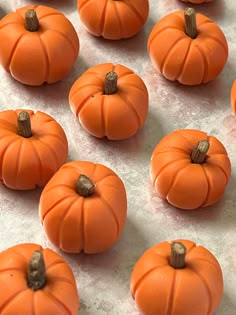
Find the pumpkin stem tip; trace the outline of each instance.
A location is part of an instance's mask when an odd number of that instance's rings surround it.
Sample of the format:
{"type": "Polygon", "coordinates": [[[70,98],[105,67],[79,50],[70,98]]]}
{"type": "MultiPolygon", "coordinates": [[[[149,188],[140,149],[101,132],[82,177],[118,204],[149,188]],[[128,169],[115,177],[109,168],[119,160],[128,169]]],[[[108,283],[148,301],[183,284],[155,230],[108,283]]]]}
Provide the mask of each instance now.
{"type": "Polygon", "coordinates": [[[37,17],[36,11],[32,9],[28,9],[25,14],[25,27],[27,31],[33,32],[38,31],[39,27],[39,21],[37,17]]]}
{"type": "Polygon", "coordinates": [[[42,252],[38,250],[36,250],[33,254],[29,263],[28,268],[27,279],[28,287],[30,288],[34,291],[36,291],[43,288],[46,282],[46,270],[44,258],[42,252]]]}
{"type": "Polygon", "coordinates": [[[200,164],[204,162],[206,157],[206,155],[209,149],[210,145],[208,140],[200,140],[197,145],[194,149],[191,155],[191,159],[192,163],[195,163],[200,164]]]}
{"type": "Polygon", "coordinates": [[[193,39],[197,37],[197,32],[196,17],[195,10],[192,8],[186,8],[184,12],[185,24],[185,31],[187,35],[193,39]]]}
{"type": "Polygon", "coordinates": [[[171,246],[170,265],[174,268],[177,269],[181,269],[185,267],[185,261],[186,251],[187,251],[185,246],[180,242],[173,242],[171,245],[171,246]]]}
{"type": "Polygon", "coordinates": [[[32,136],[31,123],[30,116],[28,112],[24,111],[23,111],[19,113],[18,118],[18,134],[25,138],[28,138],[32,136]]]}
{"type": "Polygon", "coordinates": [[[93,182],[85,175],[81,174],[78,179],[76,184],[77,192],[80,196],[87,197],[91,196],[94,192],[95,186],[93,182]]]}
{"type": "Polygon", "coordinates": [[[105,77],[104,90],[104,94],[108,95],[116,93],[117,89],[117,81],[118,77],[116,72],[112,71],[111,71],[107,73],[105,77]]]}

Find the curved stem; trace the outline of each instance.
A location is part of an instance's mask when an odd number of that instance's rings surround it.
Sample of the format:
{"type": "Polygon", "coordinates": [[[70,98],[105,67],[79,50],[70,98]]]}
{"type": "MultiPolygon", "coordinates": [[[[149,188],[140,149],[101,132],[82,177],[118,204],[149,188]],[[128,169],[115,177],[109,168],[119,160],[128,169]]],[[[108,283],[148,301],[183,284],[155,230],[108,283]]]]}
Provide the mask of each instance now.
{"type": "Polygon", "coordinates": [[[32,9],[28,9],[25,14],[25,27],[28,31],[33,32],[38,31],[39,27],[39,23],[36,12],[32,9]]]}
{"type": "Polygon", "coordinates": [[[174,268],[177,269],[181,269],[185,267],[185,261],[186,251],[186,247],[180,242],[173,242],[171,245],[171,246],[170,265],[174,268]]]}
{"type": "Polygon", "coordinates": [[[104,90],[104,94],[108,95],[113,94],[117,91],[117,81],[118,77],[116,72],[112,71],[110,72],[108,72],[105,77],[104,90]]]}
{"type": "Polygon", "coordinates": [[[191,159],[192,163],[195,163],[200,164],[204,162],[208,151],[210,146],[209,141],[207,140],[200,140],[197,145],[194,149],[191,155],[191,159]]]}
{"type": "Polygon", "coordinates": [[[27,279],[28,287],[34,291],[36,291],[43,288],[46,282],[46,270],[44,258],[42,252],[38,250],[36,250],[33,254],[33,255],[29,263],[28,268],[27,279]]]}
{"type": "Polygon", "coordinates": [[[185,31],[187,35],[193,39],[197,37],[197,32],[196,17],[195,10],[192,8],[188,8],[184,10],[185,26],[185,31]]]}
{"type": "Polygon", "coordinates": [[[93,182],[85,175],[81,174],[78,179],[76,183],[76,188],[77,192],[80,196],[87,197],[91,196],[94,192],[95,186],[93,182]]]}
{"type": "Polygon", "coordinates": [[[27,111],[22,111],[18,116],[17,122],[18,124],[18,134],[25,138],[28,138],[32,136],[31,123],[30,116],[27,111]]]}

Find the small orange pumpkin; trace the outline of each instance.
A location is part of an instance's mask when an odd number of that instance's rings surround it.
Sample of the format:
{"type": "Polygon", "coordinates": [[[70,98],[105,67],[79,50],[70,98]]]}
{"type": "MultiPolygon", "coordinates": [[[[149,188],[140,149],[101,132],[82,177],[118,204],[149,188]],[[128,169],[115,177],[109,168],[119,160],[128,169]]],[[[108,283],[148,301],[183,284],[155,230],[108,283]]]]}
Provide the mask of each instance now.
{"type": "Polygon", "coordinates": [[[8,110],[0,112],[0,182],[11,189],[22,190],[27,190],[36,188],[37,186],[41,187],[45,185],[52,176],[67,159],[68,153],[68,145],[66,136],[61,126],[51,117],[45,113],[39,111],[34,113],[32,110],[19,110],[8,110]]]}
{"type": "Polygon", "coordinates": [[[231,88],[231,96],[230,94],[231,102],[231,107],[234,114],[236,114],[236,79],[233,83],[232,87],[231,88]]]}
{"type": "Polygon", "coordinates": [[[231,175],[231,164],[225,148],[221,142],[213,136],[209,136],[204,132],[197,130],[177,130],[164,137],[156,147],[153,152],[151,159],[151,178],[156,191],[161,198],[166,199],[169,203],[178,208],[185,209],[194,209],[200,207],[205,207],[213,204],[221,198],[224,192],[231,175]]]}
{"type": "Polygon", "coordinates": [[[133,270],[130,283],[131,293],[142,315],[164,315],[168,314],[175,315],[209,315],[214,313],[221,301],[223,290],[223,280],[221,267],[213,254],[207,249],[202,246],[197,246],[194,242],[187,240],[177,240],[170,243],[166,241],[158,244],[145,252],[137,262],[133,270]]]}
{"type": "Polygon", "coordinates": [[[169,80],[176,81],[186,85],[196,85],[210,81],[216,78],[223,69],[228,57],[228,45],[224,34],[218,26],[209,18],[201,14],[195,14],[193,9],[189,8],[184,11],[179,11],[171,13],[160,20],[154,27],[149,36],[148,43],[148,50],[152,63],[159,73],[169,80]]]}
{"type": "Polygon", "coordinates": [[[79,308],[79,300],[77,288],[74,276],[69,266],[63,258],[49,248],[43,248],[39,245],[35,244],[19,244],[7,249],[0,253],[0,285],[1,289],[0,312],[3,315],[17,314],[32,315],[51,315],[53,314],[62,315],[66,314],[77,315],[79,308]]]}
{"type": "Polygon", "coordinates": [[[147,19],[149,11],[149,0],[131,0],[127,1],[121,0],[77,0],[77,6],[80,17],[80,19],[88,32],[96,36],[101,36],[107,39],[116,40],[124,38],[129,38],[139,32],[142,27],[145,23],[147,19]]]}
{"type": "Polygon", "coordinates": [[[69,95],[69,101],[71,109],[75,116],[78,117],[81,124],[89,133],[98,138],[106,137],[111,140],[117,140],[129,138],[135,134],[138,130],[142,128],[146,119],[148,110],[148,91],[142,79],[130,69],[122,65],[113,65],[111,62],[94,66],[87,70],[82,76],[77,79],[71,88],[69,95]]]}
{"type": "Polygon", "coordinates": [[[180,0],[183,2],[189,2],[195,4],[199,4],[212,2],[214,0],[180,0]]]}
{"type": "Polygon", "coordinates": [[[39,209],[40,217],[49,240],[63,251],[70,253],[78,253],[82,251],[86,253],[98,253],[104,251],[113,245],[120,235],[123,229],[125,223],[127,212],[127,201],[125,188],[123,183],[119,177],[110,169],[102,165],[84,161],[73,161],[63,165],[47,184],[41,194],[39,209]]]}
{"type": "Polygon", "coordinates": [[[49,83],[53,83],[63,79],[69,72],[78,56],[79,48],[79,40],[76,32],[70,21],[59,11],[49,7],[38,5],[29,5],[16,10],[2,18],[0,22],[0,62],[4,69],[11,74],[14,79],[24,84],[36,86],[41,85],[45,82],[49,83]]]}

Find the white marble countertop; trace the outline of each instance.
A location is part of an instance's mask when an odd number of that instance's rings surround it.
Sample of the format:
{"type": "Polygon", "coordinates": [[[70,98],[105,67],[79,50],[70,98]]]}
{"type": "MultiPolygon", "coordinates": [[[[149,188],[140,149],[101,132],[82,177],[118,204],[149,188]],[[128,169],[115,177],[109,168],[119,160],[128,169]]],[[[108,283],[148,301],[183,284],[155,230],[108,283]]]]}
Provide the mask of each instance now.
{"type": "MultiPolygon", "coordinates": [[[[59,83],[37,87],[25,86],[17,82],[1,69],[0,74],[0,110],[23,108],[43,111],[54,117],[64,127],[69,143],[69,160],[87,160],[103,164],[114,170],[122,179],[126,187],[128,200],[128,215],[126,224],[120,240],[107,252],[97,255],[72,255],[60,253],[69,263],[76,277],[81,302],[80,315],[102,315],[106,314],[119,315],[127,314],[131,315],[139,314],[129,292],[129,282],[131,273],[135,263],[142,253],[150,247],[162,241],[180,238],[190,239],[206,247],[216,256],[223,270],[225,288],[222,302],[215,315],[234,315],[236,311],[236,198],[235,190],[236,180],[236,119],[232,114],[230,103],[230,90],[236,75],[236,8],[234,0],[216,0],[210,4],[194,5],[195,9],[213,19],[225,33],[229,47],[229,59],[221,75],[214,81],[198,87],[188,87],[167,81],[156,72],[151,63],[146,48],[148,36],[155,23],[163,16],[173,11],[185,8],[187,5],[178,0],[150,0],[150,14],[147,22],[139,34],[129,40],[109,41],[93,37],[86,32],[80,22],[76,7],[76,1],[51,0],[41,1],[11,0],[0,3],[0,16],[30,3],[49,5],[62,11],[72,21],[80,40],[80,51],[79,56],[69,76],[59,83]],[[227,149],[232,165],[232,176],[223,198],[217,204],[207,208],[191,211],[180,211],[158,198],[153,189],[149,175],[149,165],[152,151],[162,137],[173,130],[182,128],[200,129],[217,137],[227,149]],[[68,93],[73,82],[87,69],[96,64],[106,62],[120,63],[130,68],[142,77],[148,89],[150,98],[148,118],[143,129],[136,135],[128,140],[113,142],[94,138],[84,131],[71,112],[68,102],[68,93]]],[[[56,249],[47,239],[38,218],[38,203],[41,190],[27,191],[13,191],[1,185],[0,190],[0,251],[18,243],[33,242],[56,249]]]]}

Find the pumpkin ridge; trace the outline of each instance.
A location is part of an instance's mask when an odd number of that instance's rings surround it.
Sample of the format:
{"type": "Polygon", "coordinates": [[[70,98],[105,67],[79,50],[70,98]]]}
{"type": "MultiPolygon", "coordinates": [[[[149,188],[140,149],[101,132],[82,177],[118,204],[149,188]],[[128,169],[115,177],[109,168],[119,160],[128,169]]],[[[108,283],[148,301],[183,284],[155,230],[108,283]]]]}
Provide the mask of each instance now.
{"type": "MultiPolygon", "coordinates": [[[[66,218],[70,215],[70,211],[71,211],[75,210],[73,209],[73,205],[78,201],[78,197],[76,196],[75,195],[72,201],[65,212],[63,218],[62,216],[61,221],[59,229],[59,238],[58,236],[59,240],[59,245],[60,249],[63,249],[63,230],[66,218]]],[[[83,199],[82,204],[84,201],[83,199]]],[[[83,212],[82,210],[81,213],[83,212]]],[[[83,207],[82,208],[83,210],[83,207]]],[[[82,244],[82,241],[81,242],[82,244]]]]}
{"type": "Polygon", "coordinates": [[[174,176],[173,175],[172,181],[169,187],[169,190],[167,194],[166,198],[169,202],[169,200],[168,196],[175,183],[176,180],[180,173],[188,167],[191,165],[189,164],[188,163],[185,167],[179,170],[178,171],[174,176]]]}
{"type": "Polygon", "coordinates": [[[134,74],[135,76],[135,74],[132,70],[121,73],[123,74],[118,74],[119,70],[117,72],[116,69],[117,68],[119,67],[119,63],[118,65],[114,66],[112,71],[115,71],[116,72],[118,76],[118,80],[120,80],[122,77],[122,79],[127,76],[130,75],[134,74]]]}
{"type": "Polygon", "coordinates": [[[179,80],[182,76],[185,69],[185,65],[188,59],[190,50],[192,46],[193,40],[189,40],[189,45],[185,55],[181,64],[180,67],[179,71],[174,79],[175,80],[179,80]]]}
{"type": "Polygon", "coordinates": [[[77,89],[72,92],[74,93],[70,93],[70,97],[71,99],[82,89],[86,87],[96,87],[101,88],[101,84],[96,84],[88,83],[81,86],[81,84],[77,89]]]}
{"type": "Polygon", "coordinates": [[[84,251],[85,250],[86,240],[85,228],[84,227],[85,221],[84,216],[85,218],[84,214],[85,210],[84,209],[85,198],[83,198],[81,206],[81,213],[80,220],[81,224],[80,225],[81,229],[80,234],[80,238],[81,242],[80,251],[84,251]]]}
{"type": "Polygon", "coordinates": [[[212,35],[209,34],[206,36],[217,42],[223,49],[226,55],[228,55],[228,51],[226,47],[225,48],[225,44],[224,46],[221,41],[217,38],[212,35]]]}
{"type": "Polygon", "coordinates": [[[140,129],[142,124],[141,121],[141,119],[138,112],[132,103],[129,101],[128,100],[123,94],[121,97],[121,93],[119,93],[119,97],[124,101],[124,104],[128,105],[128,107],[131,111],[132,113],[133,111],[135,118],[136,116],[137,124],[138,125],[136,130],[140,129]]]}
{"type": "Polygon", "coordinates": [[[68,195],[70,196],[63,196],[54,203],[46,210],[43,212],[45,213],[41,213],[42,220],[44,221],[48,213],[55,210],[54,208],[60,204],[62,202],[72,197],[72,195],[68,195]]]}
{"type": "Polygon", "coordinates": [[[151,273],[156,270],[163,268],[169,267],[165,262],[165,264],[157,266],[155,266],[144,273],[136,283],[134,286],[132,292],[133,290],[132,294],[135,300],[135,295],[139,287],[145,278],[151,273]]]}
{"type": "MultiPolygon", "coordinates": [[[[158,172],[153,181],[153,183],[156,187],[155,181],[156,182],[158,178],[161,174],[164,169],[170,165],[174,163],[178,162],[182,160],[182,161],[186,159],[183,158],[182,159],[174,160],[171,161],[166,164],[160,168],[159,172],[158,172]]],[[[188,163],[187,165],[189,165],[188,163]]]]}
{"type": "MultiPolygon", "coordinates": [[[[59,135],[60,134],[52,134],[48,133],[43,136],[45,137],[51,137],[57,139],[61,144],[67,148],[67,146],[63,140],[59,135]]],[[[43,137],[39,136],[38,138],[41,142],[41,138],[43,137]]]]}
{"type": "Polygon", "coordinates": [[[181,34],[183,32],[177,27],[172,26],[168,25],[169,26],[165,26],[162,28],[153,33],[152,37],[149,39],[148,44],[148,50],[150,53],[150,46],[151,46],[153,41],[154,41],[156,37],[164,31],[168,29],[174,29],[180,31],[181,34]]]}
{"type": "Polygon", "coordinates": [[[64,264],[64,261],[60,259],[60,260],[53,261],[51,264],[46,265],[46,271],[47,271],[52,268],[52,267],[57,265],[60,264],[64,264]]]}
{"type": "MultiPolygon", "coordinates": [[[[215,262],[211,261],[207,259],[197,257],[197,255],[194,257],[195,261],[199,262],[197,261],[202,261],[207,263],[211,265],[216,269],[218,270],[218,267],[215,262]]],[[[188,262],[186,262],[186,266],[187,264],[189,266],[188,262]]],[[[192,263],[190,267],[191,269],[192,267],[192,263]]]]}
{"type": "Polygon", "coordinates": [[[229,180],[228,176],[227,175],[222,167],[216,164],[214,164],[214,167],[216,167],[223,173],[226,178],[226,182],[230,181],[229,180]]]}
{"type": "Polygon", "coordinates": [[[129,0],[127,0],[125,3],[134,14],[142,25],[144,24],[146,20],[144,19],[143,18],[141,14],[140,16],[140,14],[137,10],[132,4],[129,0]]]}
{"type": "Polygon", "coordinates": [[[130,88],[131,87],[137,90],[142,93],[146,96],[146,90],[143,89],[138,86],[137,86],[134,84],[128,83],[128,87],[130,88]]]}
{"type": "MultiPolygon", "coordinates": [[[[189,138],[185,136],[185,131],[188,129],[183,130],[185,129],[181,130],[177,130],[173,132],[180,134],[178,135],[180,135],[188,142],[190,143],[194,150],[194,147],[196,144],[192,142],[192,141],[188,139],[189,138]]],[[[204,134],[205,138],[202,137],[201,140],[207,140],[207,136],[208,137],[206,133],[204,131],[204,134]]]]}
{"type": "Polygon", "coordinates": [[[119,220],[116,214],[113,210],[113,209],[110,205],[101,194],[100,197],[100,198],[103,204],[107,207],[108,211],[112,216],[116,224],[117,230],[116,237],[117,239],[119,235],[121,230],[119,222],[119,220]]]}
{"type": "MultiPolygon", "coordinates": [[[[2,121],[3,124],[10,125],[11,127],[11,128],[16,130],[17,129],[16,124],[11,122],[11,120],[7,120],[1,117],[0,118],[0,125],[2,121]]],[[[10,129],[4,128],[5,129],[9,131],[14,132],[10,129]]],[[[3,128],[2,126],[0,127],[3,128]]]]}
{"type": "Polygon", "coordinates": [[[44,289],[43,292],[51,298],[55,304],[56,304],[61,308],[63,308],[66,314],[64,315],[68,314],[69,315],[73,315],[66,305],[55,296],[52,292],[47,289],[44,289]]]}
{"type": "MultiPolygon", "coordinates": [[[[113,2],[113,5],[116,15],[119,25],[120,26],[116,29],[119,30],[119,37],[121,38],[125,35],[121,35],[123,34],[123,26],[121,17],[120,12],[117,6],[118,5],[120,4],[118,2],[120,1],[113,1],[115,0],[111,1],[113,2]]],[[[114,71],[114,66],[113,69],[112,71],[114,71]]]]}
{"type": "Polygon", "coordinates": [[[49,57],[48,53],[47,48],[42,37],[40,35],[38,36],[40,41],[43,53],[44,53],[46,65],[45,68],[44,79],[42,80],[48,82],[48,80],[50,65],[49,57]]]}
{"type": "Polygon", "coordinates": [[[213,309],[213,299],[211,294],[211,290],[210,290],[208,285],[206,281],[203,276],[198,273],[194,268],[191,268],[191,269],[195,274],[196,276],[200,278],[206,289],[209,300],[208,310],[206,314],[203,315],[211,315],[213,310],[212,307],[213,309]]]}
{"type": "Polygon", "coordinates": [[[48,148],[48,151],[50,151],[54,157],[55,162],[56,161],[55,165],[56,163],[56,168],[62,164],[60,162],[59,164],[58,158],[53,149],[49,144],[50,143],[46,143],[43,139],[42,137],[41,139],[40,139],[43,144],[48,148]]]}
{"type": "MultiPolygon", "coordinates": [[[[40,22],[42,19],[56,15],[63,16],[63,14],[59,12],[49,12],[51,13],[46,13],[46,14],[39,17],[39,25],[40,23],[40,22]]],[[[37,11],[36,12],[37,14],[37,11]]]]}
{"type": "Polygon", "coordinates": [[[100,32],[99,32],[100,34],[99,35],[104,37],[104,30],[105,26],[106,14],[107,9],[109,0],[108,0],[104,2],[106,3],[105,4],[101,14],[99,26],[100,32]]]}
{"type": "Polygon", "coordinates": [[[22,151],[22,150],[24,146],[25,141],[24,141],[25,139],[26,138],[19,140],[19,146],[17,154],[15,154],[16,158],[15,175],[16,173],[15,180],[15,184],[16,188],[18,186],[17,183],[17,178],[19,178],[19,174],[21,161],[20,161],[22,154],[21,155],[22,151]]]}
{"type": "Polygon", "coordinates": [[[165,154],[167,153],[174,152],[178,151],[179,153],[188,154],[188,155],[190,159],[190,154],[191,154],[190,150],[188,150],[183,148],[171,146],[170,147],[164,148],[161,150],[157,150],[155,153],[155,155],[165,154]]]}
{"type": "Polygon", "coordinates": [[[11,65],[16,49],[20,41],[23,37],[27,35],[27,33],[22,33],[19,37],[15,42],[13,47],[12,48],[11,52],[9,54],[8,60],[6,64],[7,64],[8,72],[11,72],[11,65]]]}
{"type": "Polygon", "coordinates": [[[48,193],[49,191],[54,190],[54,189],[62,186],[63,187],[65,187],[73,190],[74,192],[74,188],[73,187],[66,184],[60,183],[55,185],[49,185],[51,186],[47,188],[47,185],[44,189],[44,193],[48,193]]]}
{"type": "Polygon", "coordinates": [[[30,289],[26,287],[26,288],[22,290],[22,289],[18,291],[8,298],[2,306],[1,304],[0,312],[1,312],[10,304],[8,303],[12,303],[16,297],[17,298],[20,294],[24,293],[30,289]]]}
{"type": "Polygon", "coordinates": [[[81,103],[80,101],[79,107],[78,105],[75,112],[75,116],[78,117],[81,111],[86,105],[90,99],[91,97],[91,95],[89,95],[89,96],[82,101],[81,103]]]}
{"type": "Polygon", "coordinates": [[[195,42],[195,46],[198,50],[200,54],[202,57],[204,67],[202,79],[200,83],[202,83],[206,82],[208,75],[208,70],[209,72],[207,58],[205,53],[203,49],[195,42]]]}
{"type": "Polygon", "coordinates": [[[173,42],[172,43],[164,58],[163,59],[161,66],[160,64],[160,70],[162,74],[163,72],[167,62],[170,55],[173,49],[177,47],[175,46],[178,45],[181,41],[186,40],[186,36],[182,36],[182,37],[179,38],[179,37],[173,42]]]}
{"type": "Polygon", "coordinates": [[[173,276],[173,280],[172,278],[170,290],[169,299],[167,303],[168,307],[167,310],[166,315],[172,315],[172,313],[174,302],[174,298],[175,288],[177,273],[176,274],[176,269],[174,269],[173,276]]]}
{"type": "Polygon", "coordinates": [[[210,183],[209,179],[207,175],[207,173],[204,167],[202,167],[203,172],[204,172],[207,184],[207,189],[206,196],[201,205],[201,207],[205,207],[204,206],[207,202],[208,198],[209,200],[210,188],[210,183]]]}
{"type": "Polygon", "coordinates": [[[118,177],[114,174],[108,174],[110,175],[106,175],[100,179],[95,183],[96,185],[101,184],[101,182],[107,178],[108,177],[118,177]]]}
{"type": "MultiPolygon", "coordinates": [[[[107,129],[106,122],[105,113],[107,114],[106,108],[105,95],[103,95],[101,99],[100,107],[101,111],[101,132],[102,130],[101,135],[102,133],[103,137],[107,135],[107,129]]],[[[107,115],[106,116],[107,118],[107,115]]]]}
{"type": "MultiPolygon", "coordinates": [[[[38,164],[37,162],[39,174],[39,182],[41,182],[43,178],[43,163],[38,152],[37,148],[35,146],[34,141],[30,141],[30,142],[35,154],[36,159],[37,157],[38,164]]],[[[38,183],[35,185],[37,186],[40,184],[38,183]]]]}

